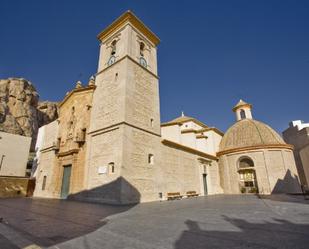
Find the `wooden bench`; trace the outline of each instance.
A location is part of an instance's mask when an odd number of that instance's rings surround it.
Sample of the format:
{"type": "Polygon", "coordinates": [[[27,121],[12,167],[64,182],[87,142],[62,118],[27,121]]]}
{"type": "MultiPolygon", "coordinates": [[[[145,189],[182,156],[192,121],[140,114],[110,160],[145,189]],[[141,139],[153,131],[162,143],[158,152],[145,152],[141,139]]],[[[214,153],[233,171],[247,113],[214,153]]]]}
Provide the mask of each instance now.
{"type": "Polygon", "coordinates": [[[196,191],[188,191],[187,190],[186,195],[188,198],[191,197],[195,197],[199,196],[198,192],[197,194],[196,191]]]}
{"type": "Polygon", "coordinates": [[[180,192],[169,192],[171,193],[167,193],[167,200],[173,200],[177,199],[178,200],[182,198],[182,195],[180,195],[180,192]]]}

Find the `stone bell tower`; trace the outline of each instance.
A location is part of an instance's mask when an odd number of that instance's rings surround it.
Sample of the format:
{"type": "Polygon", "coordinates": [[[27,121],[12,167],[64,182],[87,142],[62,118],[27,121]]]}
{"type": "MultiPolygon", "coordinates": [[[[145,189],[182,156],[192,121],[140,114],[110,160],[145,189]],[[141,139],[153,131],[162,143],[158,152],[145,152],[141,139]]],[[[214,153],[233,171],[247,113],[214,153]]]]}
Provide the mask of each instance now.
{"type": "Polygon", "coordinates": [[[100,52],[98,70],[95,81],[96,89],[94,93],[89,133],[90,139],[86,169],[88,194],[90,198],[100,199],[104,202],[121,203],[129,203],[155,199],[157,193],[154,179],[156,175],[155,164],[159,161],[160,141],[160,121],[159,94],[157,70],[157,46],[160,39],[153,33],[131,12],[127,11],[97,36],[100,41],[100,52]]]}
{"type": "Polygon", "coordinates": [[[235,112],[236,116],[236,121],[239,121],[245,119],[252,119],[252,114],[251,109],[252,111],[252,105],[246,102],[241,99],[240,99],[238,103],[232,108],[233,112],[235,112]]]}

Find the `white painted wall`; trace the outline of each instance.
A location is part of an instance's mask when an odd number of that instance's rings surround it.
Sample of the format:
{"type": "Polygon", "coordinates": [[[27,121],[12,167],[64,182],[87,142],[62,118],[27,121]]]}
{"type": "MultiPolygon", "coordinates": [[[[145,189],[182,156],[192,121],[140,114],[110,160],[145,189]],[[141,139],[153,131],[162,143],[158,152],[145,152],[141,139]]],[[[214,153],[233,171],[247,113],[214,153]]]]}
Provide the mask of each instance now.
{"type": "Polygon", "coordinates": [[[180,144],[200,151],[206,153],[213,155],[216,155],[216,152],[219,151],[219,145],[221,141],[222,137],[221,135],[212,130],[202,132],[198,132],[204,128],[192,121],[188,121],[179,126],[178,124],[167,126],[161,126],[161,134],[163,139],[169,140],[180,144]],[[208,138],[198,138],[199,135],[204,135],[208,138]],[[190,131],[182,133],[182,131],[186,131],[186,130],[190,131]]]}
{"type": "Polygon", "coordinates": [[[309,127],[309,123],[305,123],[301,120],[294,120],[296,121],[291,121],[289,125],[291,127],[297,127],[298,130],[300,130],[304,128],[309,127]]]}
{"type": "Polygon", "coordinates": [[[307,146],[303,147],[300,151],[300,155],[304,171],[305,177],[308,183],[309,181],[309,143],[307,146]]]}
{"type": "Polygon", "coordinates": [[[0,132],[0,171],[0,175],[5,176],[25,176],[29,153],[31,140],[31,137],[27,137],[8,133],[0,132]]]}

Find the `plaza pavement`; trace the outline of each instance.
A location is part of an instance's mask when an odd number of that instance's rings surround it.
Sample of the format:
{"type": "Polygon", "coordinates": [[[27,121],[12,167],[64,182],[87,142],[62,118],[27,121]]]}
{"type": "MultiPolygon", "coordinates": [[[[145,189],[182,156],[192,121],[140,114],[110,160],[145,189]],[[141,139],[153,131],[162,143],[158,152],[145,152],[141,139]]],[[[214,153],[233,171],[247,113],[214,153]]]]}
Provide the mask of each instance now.
{"type": "Polygon", "coordinates": [[[111,206],[70,201],[43,199],[0,199],[0,216],[2,220],[0,224],[0,249],[30,248],[77,249],[83,248],[90,249],[114,248],[139,249],[179,249],[222,248],[290,248],[294,249],[303,248],[309,248],[309,201],[304,199],[300,196],[293,196],[279,195],[262,198],[252,195],[218,195],[213,196],[193,198],[176,201],[155,202],[135,205],[136,206],[111,206]]]}

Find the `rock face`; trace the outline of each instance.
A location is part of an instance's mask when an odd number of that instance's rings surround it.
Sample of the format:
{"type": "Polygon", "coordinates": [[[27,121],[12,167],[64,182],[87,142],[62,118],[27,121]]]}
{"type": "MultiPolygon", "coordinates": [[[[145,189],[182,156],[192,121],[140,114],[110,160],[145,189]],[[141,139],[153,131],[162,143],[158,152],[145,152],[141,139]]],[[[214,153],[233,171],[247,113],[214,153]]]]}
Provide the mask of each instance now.
{"type": "Polygon", "coordinates": [[[37,136],[38,128],[54,120],[58,117],[57,103],[45,101],[43,102],[39,102],[39,95],[31,82],[21,78],[10,78],[6,79],[0,79],[0,131],[32,137],[32,142],[31,149],[33,150],[37,136]]]}

